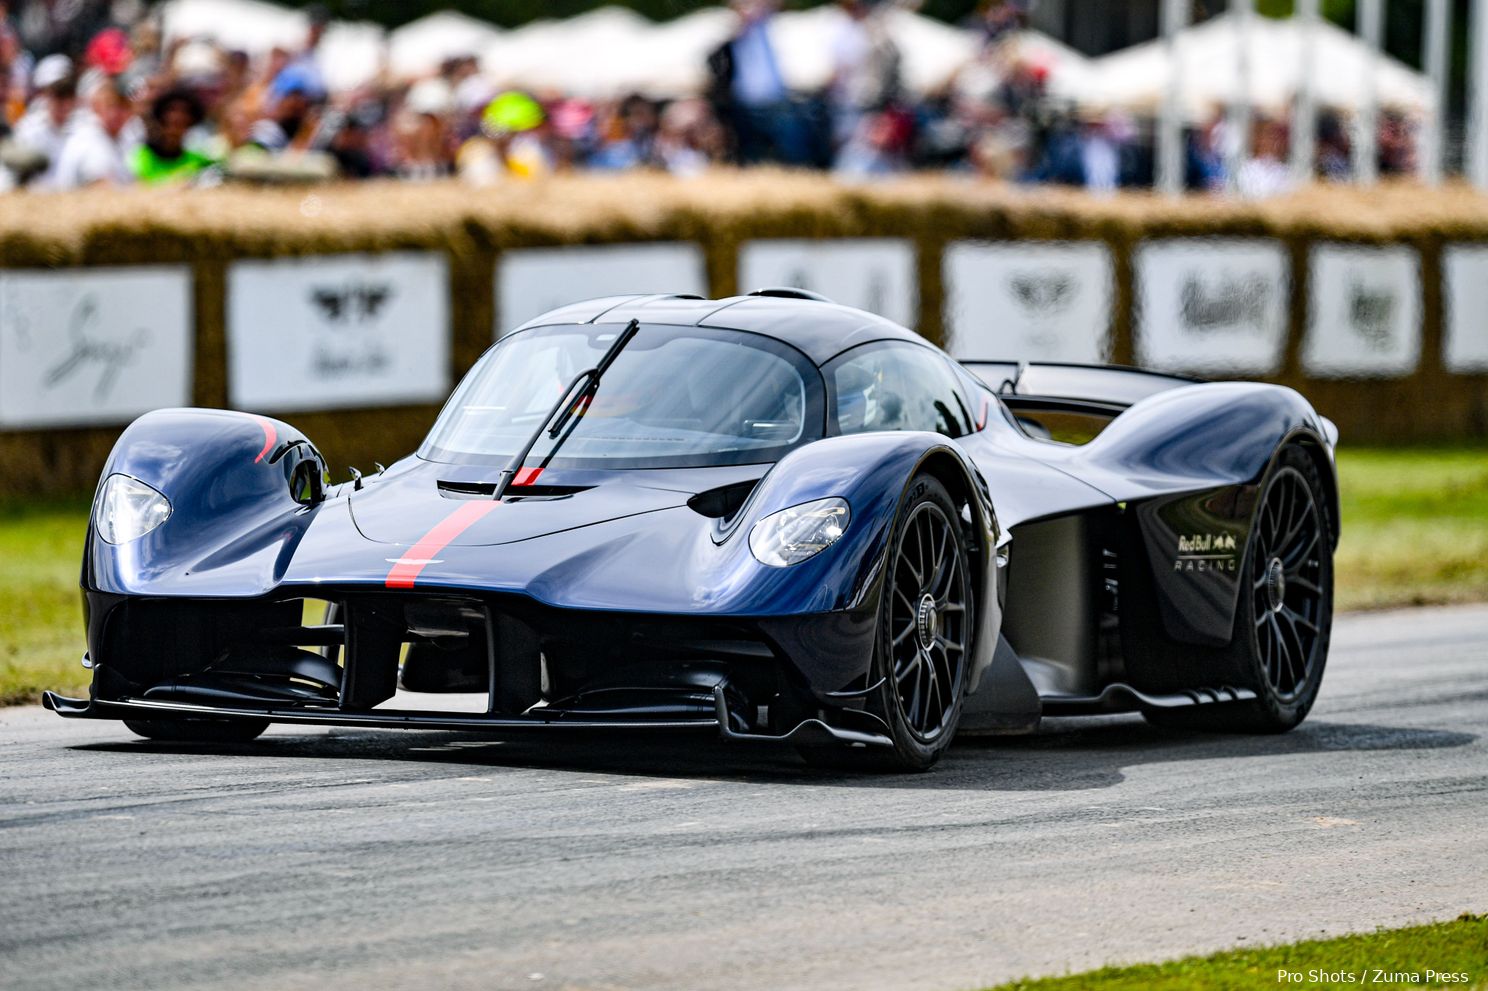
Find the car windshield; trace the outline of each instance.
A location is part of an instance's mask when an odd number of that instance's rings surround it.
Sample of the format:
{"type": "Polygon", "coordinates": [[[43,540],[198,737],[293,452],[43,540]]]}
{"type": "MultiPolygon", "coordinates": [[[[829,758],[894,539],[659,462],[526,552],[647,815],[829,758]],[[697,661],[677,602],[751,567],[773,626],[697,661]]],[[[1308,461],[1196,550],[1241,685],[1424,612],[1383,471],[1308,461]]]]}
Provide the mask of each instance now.
{"type": "MultiPolygon", "coordinates": [[[[563,467],[673,467],[765,463],[777,460],[792,447],[821,436],[825,417],[821,375],[803,355],[768,337],[735,331],[644,325],[606,373],[593,400],[562,443],[552,465],[563,467]]],[[[507,464],[579,373],[595,365],[624,327],[612,324],[537,328],[510,335],[484,356],[455,391],[420,451],[421,458],[441,462],[507,464]]],[[[544,461],[555,443],[545,432],[527,460],[529,466],[544,461]]]]}

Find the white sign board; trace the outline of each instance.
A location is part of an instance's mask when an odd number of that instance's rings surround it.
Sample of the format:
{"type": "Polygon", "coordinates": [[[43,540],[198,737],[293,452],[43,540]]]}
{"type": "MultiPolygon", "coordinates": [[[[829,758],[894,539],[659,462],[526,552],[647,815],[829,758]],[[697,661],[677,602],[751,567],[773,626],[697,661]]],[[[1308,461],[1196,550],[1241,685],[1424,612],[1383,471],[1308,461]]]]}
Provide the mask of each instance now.
{"type": "Polygon", "coordinates": [[[1410,374],[1417,367],[1420,349],[1421,313],[1418,257],[1414,250],[1405,246],[1367,247],[1332,244],[1312,247],[1309,274],[1310,291],[1308,328],[1302,351],[1303,368],[1311,376],[1337,378],[1396,377],[1410,374]]]}
{"type": "Polygon", "coordinates": [[[1443,251],[1444,350],[1443,359],[1447,370],[1458,373],[1488,373],[1488,245],[1453,245],[1443,251]]]}
{"type": "Polygon", "coordinates": [[[447,259],[433,252],[238,261],[229,268],[227,318],[229,401],[235,406],[258,410],[307,410],[440,402],[449,390],[450,339],[447,259]]]}
{"type": "Polygon", "coordinates": [[[1281,367],[1286,337],[1290,287],[1288,258],[1284,245],[1271,240],[1180,238],[1145,242],[1137,250],[1134,263],[1137,284],[1135,324],[1136,353],[1140,364],[1154,369],[1222,375],[1275,373],[1281,367]]]}
{"type": "Polygon", "coordinates": [[[0,425],[11,427],[59,426],[126,422],[138,414],[157,408],[191,404],[193,331],[190,273],[186,267],[130,267],[39,272],[0,271],[0,425]]]}
{"type": "Polygon", "coordinates": [[[520,249],[505,252],[497,262],[496,283],[498,324],[497,337],[554,308],[602,296],[632,293],[709,293],[703,253],[695,243],[666,243],[520,249]]]}
{"type": "Polygon", "coordinates": [[[742,245],[739,258],[739,288],[742,293],[770,287],[803,288],[823,295],[836,302],[866,310],[910,328],[917,323],[918,296],[914,245],[903,239],[839,239],[835,240],[757,240],[742,245]]]}
{"type": "Polygon", "coordinates": [[[957,357],[1099,363],[1109,359],[1109,337],[1113,299],[1112,264],[1108,248],[1103,243],[961,242],[948,245],[943,263],[949,348],[957,357]]]}

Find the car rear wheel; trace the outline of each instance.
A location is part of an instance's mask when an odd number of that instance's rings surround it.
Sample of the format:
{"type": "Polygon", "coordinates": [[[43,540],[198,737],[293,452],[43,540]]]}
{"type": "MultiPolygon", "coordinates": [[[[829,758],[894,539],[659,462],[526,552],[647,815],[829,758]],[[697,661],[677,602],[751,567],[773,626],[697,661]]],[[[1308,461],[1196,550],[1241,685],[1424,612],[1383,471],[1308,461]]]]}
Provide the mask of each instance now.
{"type": "Polygon", "coordinates": [[[1332,539],[1326,490],[1317,467],[1305,451],[1291,446],[1282,452],[1262,488],[1242,565],[1234,631],[1227,658],[1258,698],[1241,703],[1146,712],[1149,721],[1164,726],[1259,733],[1285,732],[1302,723],[1317,698],[1326,662],[1331,628],[1333,593],[1332,539]]]}
{"type": "Polygon", "coordinates": [[[893,747],[846,750],[839,748],[803,748],[803,756],[813,763],[918,771],[930,768],[950,744],[960,719],[968,671],[975,620],[969,554],[958,508],[943,485],[931,475],[921,475],[910,484],[897,521],[880,608],[879,626],[869,683],[879,685],[870,697],[870,708],[889,726],[893,747]]]}
{"type": "Polygon", "coordinates": [[[174,720],[125,720],[126,727],[139,736],[153,740],[173,742],[210,743],[239,743],[253,741],[269,727],[269,720],[191,719],[174,720]]]}

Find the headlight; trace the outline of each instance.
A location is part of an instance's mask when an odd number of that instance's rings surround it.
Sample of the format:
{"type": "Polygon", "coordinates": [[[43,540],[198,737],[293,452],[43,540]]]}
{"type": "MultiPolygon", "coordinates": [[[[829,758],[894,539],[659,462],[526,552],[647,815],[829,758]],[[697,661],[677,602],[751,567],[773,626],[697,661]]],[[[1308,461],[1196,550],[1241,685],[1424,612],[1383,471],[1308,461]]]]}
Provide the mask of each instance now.
{"type": "Polygon", "coordinates": [[[784,567],[800,563],[823,551],[842,536],[850,520],[849,505],[844,499],[832,497],[803,504],[777,512],[758,521],[750,532],[749,543],[751,551],[760,562],[773,567],[784,567]]]}
{"type": "Polygon", "coordinates": [[[171,506],[165,496],[147,484],[122,474],[112,474],[105,482],[95,508],[95,525],[100,537],[112,544],[119,544],[139,538],[164,523],[171,514],[171,506]]]}

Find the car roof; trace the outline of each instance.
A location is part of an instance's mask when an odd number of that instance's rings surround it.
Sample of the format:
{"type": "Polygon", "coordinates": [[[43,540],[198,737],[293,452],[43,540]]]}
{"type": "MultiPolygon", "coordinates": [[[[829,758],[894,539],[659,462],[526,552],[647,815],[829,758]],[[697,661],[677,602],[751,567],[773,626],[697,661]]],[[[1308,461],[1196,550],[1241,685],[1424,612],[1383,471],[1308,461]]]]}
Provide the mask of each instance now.
{"type": "Polygon", "coordinates": [[[662,325],[726,329],[758,333],[793,345],[819,366],[848,348],[875,341],[897,340],[933,348],[927,340],[888,319],[848,306],[815,299],[749,295],[715,300],[686,295],[630,294],[597,298],[560,307],[524,323],[515,331],[544,326],[595,323],[625,323],[634,318],[649,326],[662,325]]]}

